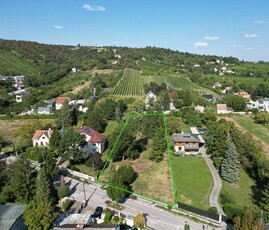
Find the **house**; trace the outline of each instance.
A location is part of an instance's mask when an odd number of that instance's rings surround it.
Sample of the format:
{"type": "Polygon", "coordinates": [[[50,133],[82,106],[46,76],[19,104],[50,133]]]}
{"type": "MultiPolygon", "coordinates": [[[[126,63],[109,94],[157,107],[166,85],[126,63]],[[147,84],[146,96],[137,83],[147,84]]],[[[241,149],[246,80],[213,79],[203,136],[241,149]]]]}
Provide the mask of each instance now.
{"type": "Polygon", "coordinates": [[[233,109],[231,107],[227,107],[227,105],[225,104],[217,104],[215,108],[215,109],[217,112],[217,114],[225,114],[233,112],[233,109]]]}
{"type": "Polygon", "coordinates": [[[38,114],[42,114],[46,115],[47,114],[51,114],[52,110],[51,112],[51,107],[47,106],[48,107],[38,107],[37,112],[38,114]]]}
{"type": "Polygon", "coordinates": [[[14,85],[14,87],[18,89],[19,90],[24,88],[25,87],[23,82],[21,81],[16,81],[14,85]]]}
{"type": "Polygon", "coordinates": [[[250,96],[247,92],[244,91],[240,91],[242,92],[238,92],[234,95],[237,95],[243,97],[245,100],[249,100],[251,98],[251,94],[250,96]]]}
{"type": "Polygon", "coordinates": [[[8,204],[10,205],[0,205],[0,229],[3,230],[26,230],[28,229],[26,225],[24,224],[23,213],[25,212],[26,206],[27,205],[21,204],[12,205],[8,204]]]}
{"type": "Polygon", "coordinates": [[[64,103],[67,102],[69,103],[71,100],[70,98],[65,96],[63,96],[56,98],[56,100],[55,106],[56,110],[57,110],[61,109],[64,103]]]}
{"type": "Polygon", "coordinates": [[[225,89],[221,91],[223,94],[227,94],[231,92],[232,91],[232,87],[226,87],[225,89]]]}
{"type": "Polygon", "coordinates": [[[204,94],[202,95],[203,97],[204,98],[208,101],[212,102],[213,100],[213,95],[211,94],[204,94]]]}
{"type": "Polygon", "coordinates": [[[76,73],[77,71],[77,69],[76,68],[72,68],[71,71],[72,73],[76,73]]]}
{"type": "Polygon", "coordinates": [[[214,83],[212,87],[213,89],[222,87],[222,86],[219,82],[215,82],[217,83],[214,83]]]}
{"type": "Polygon", "coordinates": [[[205,142],[201,135],[193,133],[175,133],[173,134],[172,135],[172,140],[174,145],[175,153],[176,154],[181,154],[185,155],[195,154],[199,153],[199,150],[204,147],[205,142]]]}
{"type": "Polygon", "coordinates": [[[157,95],[156,95],[150,91],[145,95],[145,103],[147,107],[153,104],[153,102],[155,102],[157,98],[157,95]]]}
{"type": "Polygon", "coordinates": [[[17,103],[21,103],[22,102],[25,95],[25,93],[20,93],[15,96],[15,100],[17,103]]]}
{"type": "Polygon", "coordinates": [[[254,102],[247,104],[247,108],[253,109],[257,109],[261,111],[265,111],[269,113],[269,98],[263,98],[261,99],[260,99],[254,102]]]}
{"type": "Polygon", "coordinates": [[[47,147],[49,144],[49,140],[51,136],[53,131],[50,129],[46,130],[36,130],[35,133],[32,138],[33,146],[36,147],[47,147]]]}
{"type": "Polygon", "coordinates": [[[170,102],[169,105],[169,110],[171,111],[176,110],[176,108],[173,103],[174,102],[170,102]]]}
{"type": "Polygon", "coordinates": [[[205,107],[203,106],[198,105],[194,107],[195,111],[197,111],[201,113],[203,113],[205,109],[205,107]]]}
{"type": "Polygon", "coordinates": [[[104,135],[99,133],[95,130],[89,127],[85,126],[81,126],[78,131],[79,131],[80,134],[85,135],[86,140],[87,144],[85,148],[85,152],[86,151],[90,154],[92,154],[96,152],[103,153],[103,152],[105,148],[105,140],[104,135]]]}

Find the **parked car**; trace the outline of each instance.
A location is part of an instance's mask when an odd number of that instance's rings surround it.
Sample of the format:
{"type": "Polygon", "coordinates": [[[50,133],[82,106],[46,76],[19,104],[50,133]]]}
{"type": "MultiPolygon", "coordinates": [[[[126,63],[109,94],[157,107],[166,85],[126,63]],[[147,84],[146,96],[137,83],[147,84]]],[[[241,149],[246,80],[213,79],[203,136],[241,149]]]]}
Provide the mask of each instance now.
{"type": "Polygon", "coordinates": [[[97,206],[94,213],[92,215],[93,218],[101,218],[101,213],[102,215],[103,208],[99,206],[97,206]]]}

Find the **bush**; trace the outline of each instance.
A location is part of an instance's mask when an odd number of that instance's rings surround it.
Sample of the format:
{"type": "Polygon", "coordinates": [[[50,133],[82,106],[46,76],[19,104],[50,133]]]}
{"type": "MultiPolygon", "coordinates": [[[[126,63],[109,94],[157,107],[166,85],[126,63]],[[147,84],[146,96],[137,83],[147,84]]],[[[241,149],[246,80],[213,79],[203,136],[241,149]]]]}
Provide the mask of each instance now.
{"type": "Polygon", "coordinates": [[[113,214],[109,211],[107,211],[105,215],[104,222],[105,223],[109,223],[111,219],[113,214]]]}
{"type": "Polygon", "coordinates": [[[64,212],[68,211],[73,204],[75,202],[72,200],[67,200],[65,201],[64,201],[62,205],[62,209],[64,212]]]}
{"type": "Polygon", "coordinates": [[[61,199],[68,195],[69,189],[67,186],[62,187],[58,188],[57,192],[60,199],[61,199]]]}
{"type": "Polygon", "coordinates": [[[69,168],[74,171],[78,171],[79,172],[80,171],[76,166],[72,165],[70,165],[69,168]]]}
{"type": "Polygon", "coordinates": [[[242,216],[244,213],[244,209],[238,207],[232,204],[228,204],[224,206],[223,209],[225,213],[228,217],[232,218],[236,216],[242,216]]]}
{"type": "Polygon", "coordinates": [[[128,196],[130,197],[129,198],[133,200],[137,200],[137,196],[136,196],[132,194],[128,196]]]}
{"type": "Polygon", "coordinates": [[[214,157],[213,159],[213,163],[217,170],[221,169],[220,168],[221,163],[221,159],[217,157],[214,157]]]}
{"type": "Polygon", "coordinates": [[[92,162],[90,157],[89,159],[87,159],[84,165],[88,167],[92,167],[93,163],[92,165],[92,162]]]}
{"type": "Polygon", "coordinates": [[[210,209],[209,207],[207,211],[213,213],[214,214],[218,214],[217,208],[215,207],[210,207],[210,209]]]}
{"type": "Polygon", "coordinates": [[[231,194],[226,193],[222,193],[220,196],[221,203],[224,205],[228,204],[233,203],[233,200],[231,196],[229,195],[231,194]]]}
{"type": "Polygon", "coordinates": [[[120,219],[118,216],[114,216],[112,220],[113,220],[114,223],[118,223],[120,219]]]}
{"type": "Polygon", "coordinates": [[[167,207],[168,211],[171,211],[172,209],[172,205],[169,204],[167,207]]]}

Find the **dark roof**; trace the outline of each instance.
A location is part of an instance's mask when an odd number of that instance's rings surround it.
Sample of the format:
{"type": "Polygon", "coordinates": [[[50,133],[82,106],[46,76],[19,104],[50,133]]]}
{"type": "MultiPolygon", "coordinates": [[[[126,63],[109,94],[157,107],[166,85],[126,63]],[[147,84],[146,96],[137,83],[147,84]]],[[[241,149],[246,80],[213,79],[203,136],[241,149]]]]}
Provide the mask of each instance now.
{"type": "Polygon", "coordinates": [[[14,223],[24,212],[26,208],[26,205],[22,204],[19,204],[15,205],[0,205],[0,229],[3,230],[10,229],[14,223]]]}
{"type": "Polygon", "coordinates": [[[213,100],[213,95],[211,94],[205,94],[201,95],[206,99],[209,100],[213,100]]]}
{"type": "Polygon", "coordinates": [[[188,142],[195,143],[205,143],[203,139],[200,135],[194,134],[190,134],[188,133],[184,134],[178,133],[174,133],[173,135],[172,133],[172,138],[173,142],[178,143],[183,143],[181,142],[188,143],[188,142]]]}
{"type": "Polygon", "coordinates": [[[184,146],[185,150],[199,150],[199,144],[197,143],[195,144],[187,144],[184,146]]]}
{"type": "MultiPolygon", "coordinates": [[[[83,225],[83,229],[100,230],[98,229],[103,230],[109,230],[124,229],[119,227],[121,227],[121,226],[113,224],[85,224],[87,225],[83,225]]],[[[78,225],[76,224],[66,224],[56,227],[52,228],[55,230],[66,230],[64,229],[68,230],[72,229],[76,230],[78,225]]]]}

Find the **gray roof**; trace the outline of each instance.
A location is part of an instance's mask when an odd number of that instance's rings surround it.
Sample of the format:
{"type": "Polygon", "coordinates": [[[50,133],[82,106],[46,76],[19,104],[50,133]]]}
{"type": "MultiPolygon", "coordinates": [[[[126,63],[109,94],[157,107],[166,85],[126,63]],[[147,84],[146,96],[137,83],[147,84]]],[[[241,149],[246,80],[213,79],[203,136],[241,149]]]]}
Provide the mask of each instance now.
{"type": "Polygon", "coordinates": [[[200,143],[204,143],[204,141],[202,137],[200,135],[194,134],[185,133],[185,134],[178,133],[174,133],[173,135],[172,133],[172,138],[173,142],[185,142],[200,143]]]}
{"type": "Polygon", "coordinates": [[[266,101],[269,101],[269,98],[263,98],[258,100],[259,104],[263,104],[265,100],[266,101]]]}
{"type": "Polygon", "coordinates": [[[37,107],[39,108],[36,110],[40,111],[45,111],[50,112],[51,110],[51,108],[49,107],[37,107]]]}
{"type": "Polygon", "coordinates": [[[3,230],[7,230],[11,228],[11,227],[14,223],[24,212],[26,208],[26,205],[22,204],[19,204],[15,205],[0,205],[0,229],[3,230]]]}

